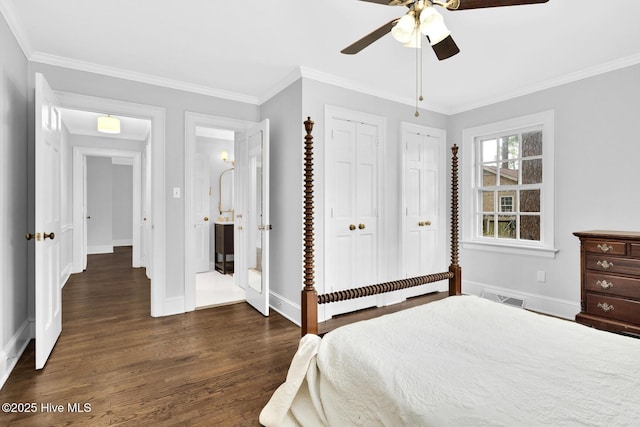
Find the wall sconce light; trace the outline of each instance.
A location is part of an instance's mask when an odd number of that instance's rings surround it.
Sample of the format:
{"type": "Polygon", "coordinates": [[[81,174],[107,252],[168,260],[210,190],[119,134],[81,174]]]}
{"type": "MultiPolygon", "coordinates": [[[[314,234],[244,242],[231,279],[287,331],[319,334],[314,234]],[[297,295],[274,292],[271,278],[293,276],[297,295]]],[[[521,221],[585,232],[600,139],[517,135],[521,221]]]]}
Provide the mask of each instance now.
{"type": "Polygon", "coordinates": [[[221,158],[224,162],[229,163],[230,163],[233,165],[236,163],[233,161],[229,161],[229,155],[227,151],[225,149],[221,154],[221,158]]]}
{"type": "Polygon", "coordinates": [[[104,116],[98,117],[97,122],[97,129],[99,132],[111,134],[118,134],[121,132],[120,125],[120,119],[108,115],[104,116]]]}

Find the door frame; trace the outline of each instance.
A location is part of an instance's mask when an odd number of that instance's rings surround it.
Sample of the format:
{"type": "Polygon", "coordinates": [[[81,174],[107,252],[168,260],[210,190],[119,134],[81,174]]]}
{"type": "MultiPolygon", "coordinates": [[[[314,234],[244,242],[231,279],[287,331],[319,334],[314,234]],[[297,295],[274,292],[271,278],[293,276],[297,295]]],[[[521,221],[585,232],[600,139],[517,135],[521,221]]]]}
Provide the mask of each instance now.
{"type": "Polygon", "coordinates": [[[194,311],[196,306],[196,289],[194,253],[195,237],[193,231],[192,219],[194,215],[194,174],[193,161],[196,151],[196,127],[205,127],[232,130],[236,132],[245,132],[258,122],[216,116],[193,112],[185,111],[185,152],[184,207],[184,238],[185,258],[184,281],[184,312],[194,311]]]}
{"type": "MultiPolygon", "coordinates": [[[[437,189],[439,194],[438,213],[440,220],[437,237],[437,245],[444,248],[447,245],[446,240],[446,235],[447,213],[445,200],[447,193],[446,189],[447,179],[447,145],[446,130],[402,121],[400,124],[399,132],[400,150],[400,169],[401,193],[400,210],[399,214],[401,219],[397,231],[401,237],[399,242],[400,246],[398,253],[398,263],[403,278],[406,272],[404,263],[402,261],[404,257],[406,238],[405,233],[407,225],[407,219],[405,214],[407,206],[406,181],[406,155],[405,134],[410,132],[432,136],[438,138],[440,146],[440,157],[438,160],[439,167],[438,176],[438,185],[437,189]]],[[[438,271],[443,271],[447,268],[445,264],[446,262],[444,255],[447,252],[438,250],[436,253],[436,265],[442,265],[443,270],[438,269],[438,271]]],[[[442,282],[437,290],[444,291],[448,289],[448,286],[442,282]]],[[[389,303],[401,302],[397,298],[392,301],[387,302],[389,303]]]]}
{"type": "Polygon", "coordinates": [[[83,209],[86,183],[86,177],[83,172],[86,157],[90,156],[111,158],[115,157],[132,159],[133,163],[133,198],[132,221],[133,225],[132,244],[132,268],[141,267],[141,244],[142,186],[142,172],[141,163],[142,153],[138,151],[122,150],[96,147],[80,146],[73,146],[73,209],[72,220],[74,232],[72,249],[73,253],[73,273],[83,272],[84,258],[86,256],[85,239],[86,232],[83,209]]]}
{"type": "Polygon", "coordinates": [[[151,120],[151,135],[149,143],[151,148],[151,200],[152,240],[153,250],[151,266],[152,270],[150,292],[150,314],[153,318],[176,313],[174,308],[166,300],[166,235],[165,154],[165,131],[166,113],[164,108],[130,102],[54,90],[62,107],[66,108],[103,113],[108,110],[111,114],[151,120]]]}

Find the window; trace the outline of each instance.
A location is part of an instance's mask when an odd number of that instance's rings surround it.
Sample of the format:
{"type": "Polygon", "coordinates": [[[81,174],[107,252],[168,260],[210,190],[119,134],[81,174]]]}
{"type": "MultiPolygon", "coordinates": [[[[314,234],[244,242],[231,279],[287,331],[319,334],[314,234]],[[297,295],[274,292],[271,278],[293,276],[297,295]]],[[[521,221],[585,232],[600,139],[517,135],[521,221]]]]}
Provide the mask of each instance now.
{"type": "Polygon", "coordinates": [[[541,113],[464,130],[463,165],[468,166],[464,173],[463,202],[466,206],[463,210],[463,245],[467,247],[512,252],[517,251],[546,256],[554,256],[556,251],[553,247],[553,188],[554,120],[554,111],[541,113]]]}

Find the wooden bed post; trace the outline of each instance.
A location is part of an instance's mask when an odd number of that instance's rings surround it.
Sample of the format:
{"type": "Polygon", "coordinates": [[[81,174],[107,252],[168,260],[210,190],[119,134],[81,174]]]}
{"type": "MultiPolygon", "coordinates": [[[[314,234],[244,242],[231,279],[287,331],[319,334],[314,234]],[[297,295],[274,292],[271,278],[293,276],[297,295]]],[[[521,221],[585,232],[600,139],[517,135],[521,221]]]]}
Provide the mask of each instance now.
{"type": "Polygon", "coordinates": [[[318,320],[317,316],[318,296],[317,292],[314,286],[314,229],[313,206],[313,139],[312,132],[314,123],[309,116],[304,123],[306,132],[305,141],[305,163],[304,208],[305,212],[304,231],[304,286],[301,297],[301,335],[312,334],[318,334],[318,320]]]}
{"type": "Polygon", "coordinates": [[[451,149],[452,151],[452,168],[451,172],[452,176],[451,209],[451,263],[448,270],[453,273],[453,277],[449,279],[449,295],[459,295],[462,293],[461,288],[461,268],[459,264],[459,230],[458,189],[458,146],[454,144],[451,149]]]}

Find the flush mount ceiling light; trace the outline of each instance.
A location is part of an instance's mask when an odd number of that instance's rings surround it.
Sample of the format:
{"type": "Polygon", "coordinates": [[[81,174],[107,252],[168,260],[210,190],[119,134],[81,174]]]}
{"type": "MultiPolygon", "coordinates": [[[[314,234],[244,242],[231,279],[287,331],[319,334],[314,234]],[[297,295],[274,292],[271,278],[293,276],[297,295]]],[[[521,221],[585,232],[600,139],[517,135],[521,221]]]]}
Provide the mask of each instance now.
{"type": "Polygon", "coordinates": [[[121,130],[120,125],[120,119],[111,116],[110,114],[106,116],[102,116],[98,117],[97,122],[97,130],[100,132],[110,134],[119,134],[121,130]]]}

